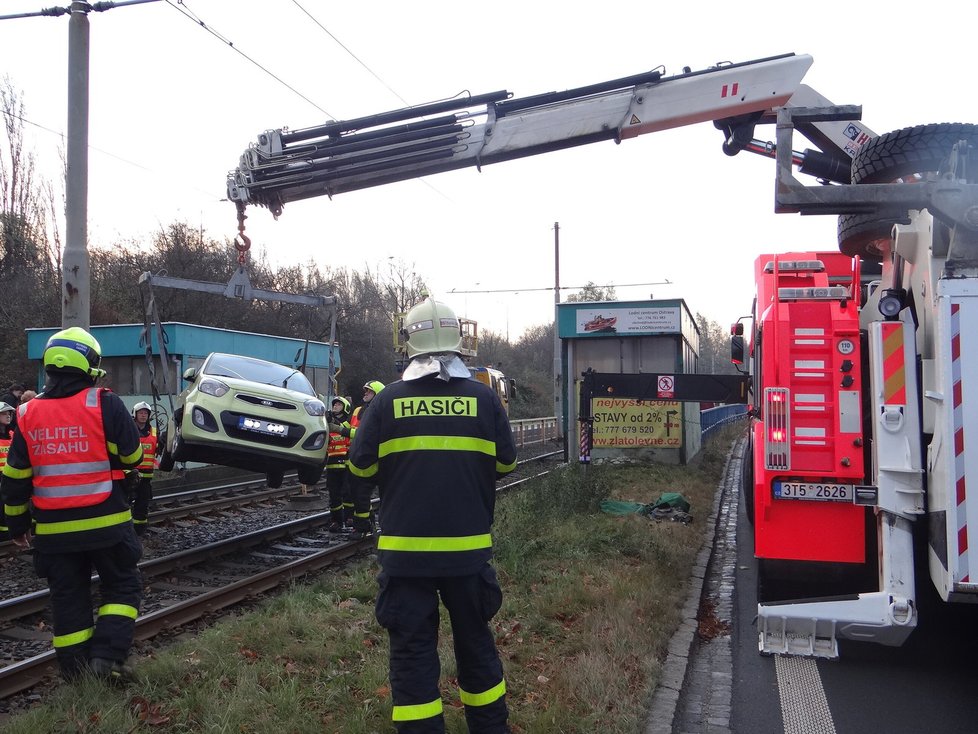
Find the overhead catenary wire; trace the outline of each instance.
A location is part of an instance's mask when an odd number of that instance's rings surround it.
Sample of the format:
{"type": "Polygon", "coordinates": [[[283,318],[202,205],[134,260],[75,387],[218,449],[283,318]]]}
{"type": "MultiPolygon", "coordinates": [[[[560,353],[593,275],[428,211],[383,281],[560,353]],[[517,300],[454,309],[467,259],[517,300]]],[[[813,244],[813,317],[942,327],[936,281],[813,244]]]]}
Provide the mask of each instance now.
{"type": "Polygon", "coordinates": [[[331,32],[311,13],[296,0],[291,1],[304,13],[326,34],[390,92],[402,102],[405,106],[410,106],[410,103],[406,100],[391,87],[349,48],[331,32]]]}
{"type": "MultiPolygon", "coordinates": [[[[296,0],[292,0],[296,7],[304,13],[325,33],[341,48],[345,51],[384,87],[407,107],[412,107],[411,103],[409,102],[388,84],[334,34],[330,31],[314,16],[296,0]]],[[[450,201],[450,198],[424,178],[419,178],[419,182],[444,199],[450,201]]]]}
{"type": "MultiPolygon", "coordinates": [[[[127,165],[131,166],[150,173],[158,173],[157,170],[147,166],[93,145],[89,144],[88,149],[109,157],[127,165]]],[[[63,140],[65,137],[65,133],[40,124],[18,114],[11,112],[5,112],[4,115],[8,115],[12,118],[20,121],[25,124],[30,125],[40,130],[51,134],[57,136],[63,140]]],[[[219,201],[223,200],[222,196],[214,193],[213,191],[208,191],[190,185],[189,189],[205,195],[209,198],[219,201]]]]}
{"type": "MultiPolygon", "coordinates": [[[[470,290],[453,289],[449,292],[455,294],[475,294],[498,293],[515,293],[541,291],[553,291],[556,287],[551,286],[547,287],[494,289],[470,290]]],[[[640,287],[659,285],[673,285],[672,281],[667,279],[663,281],[642,283],[610,284],[602,286],[595,286],[592,283],[587,286],[559,286],[557,290],[582,290],[588,287],[613,288],[626,287],[640,287]]]]}
{"type": "Polygon", "coordinates": [[[235,46],[234,42],[210,26],[188,7],[185,0],[165,0],[168,4],[187,18],[205,30],[268,75],[317,109],[333,121],[337,119],[334,115],[289,84],[281,78],[235,46]]]}
{"type": "MultiPolygon", "coordinates": [[[[333,115],[236,47],[234,42],[207,24],[189,8],[184,0],[165,0],[168,4],[197,25],[201,27],[281,84],[320,111],[332,120],[336,119],[333,115]]],[[[36,11],[0,16],[0,20],[32,17],[49,16],[57,17],[72,12],[70,7],[54,7],[36,11]]],[[[89,5],[92,11],[100,12],[119,7],[157,2],[162,0],[116,0],[112,2],[99,2],[89,5]]],[[[105,150],[89,145],[89,149],[93,150],[145,171],[154,172],[151,168],[105,150]]],[[[64,133],[16,115],[12,116],[41,130],[63,137],[64,133]]],[[[195,190],[208,196],[220,200],[222,197],[192,186],[195,190]]]]}

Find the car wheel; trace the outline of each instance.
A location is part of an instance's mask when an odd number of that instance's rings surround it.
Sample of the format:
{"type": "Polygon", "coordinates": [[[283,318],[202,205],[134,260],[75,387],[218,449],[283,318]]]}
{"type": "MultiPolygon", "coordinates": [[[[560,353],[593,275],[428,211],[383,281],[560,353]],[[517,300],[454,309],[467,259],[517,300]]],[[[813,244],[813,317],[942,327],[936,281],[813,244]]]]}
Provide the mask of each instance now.
{"type": "MultiPolygon", "coordinates": [[[[868,142],[855,157],[852,164],[852,183],[886,183],[917,174],[940,171],[944,168],[953,145],[960,140],[968,140],[972,146],[978,145],[978,124],[943,123],[916,126],[884,134],[868,142]]],[[[904,209],[865,214],[848,214],[839,216],[838,229],[839,250],[848,255],[856,255],[878,261],[881,257],[880,244],[889,241],[893,223],[909,224],[909,213],[904,209]]]]}
{"type": "Polygon", "coordinates": [[[315,467],[305,466],[298,467],[297,472],[298,479],[301,484],[308,485],[315,485],[320,481],[324,468],[323,464],[315,467]]]}
{"type": "Polygon", "coordinates": [[[280,488],[284,480],[284,471],[280,470],[275,470],[266,472],[266,483],[269,489],[275,489],[280,488]]]}
{"type": "Polygon", "coordinates": [[[158,444],[161,448],[158,466],[159,471],[168,472],[172,471],[175,462],[172,454],[167,447],[167,428],[159,436],[158,444]]]}
{"type": "Polygon", "coordinates": [[[173,428],[174,432],[173,442],[171,452],[174,461],[184,461],[187,457],[187,448],[185,443],[182,438],[182,431],[179,423],[175,419],[173,428]]]}

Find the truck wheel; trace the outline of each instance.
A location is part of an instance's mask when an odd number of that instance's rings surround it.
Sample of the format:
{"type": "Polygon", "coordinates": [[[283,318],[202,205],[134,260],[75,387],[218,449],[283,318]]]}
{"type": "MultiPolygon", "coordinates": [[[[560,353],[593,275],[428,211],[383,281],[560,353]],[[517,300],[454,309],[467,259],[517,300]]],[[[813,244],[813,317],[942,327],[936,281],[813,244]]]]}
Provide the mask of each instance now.
{"type": "Polygon", "coordinates": [[[854,256],[879,262],[881,258],[881,249],[890,239],[893,224],[909,224],[909,213],[903,209],[889,213],[855,214],[843,214],[838,217],[837,233],[840,252],[850,256],[854,256]]]}
{"type": "Polygon", "coordinates": [[[946,162],[954,144],[963,139],[968,140],[972,146],[978,146],[978,125],[958,123],[940,123],[911,127],[884,134],[868,142],[855,157],[852,164],[852,183],[887,183],[911,175],[939,171],[946,162]]]}
{"type": "MultiPolygon", "coordinates": [[[[946,164],[953,145],[963,139],[978,147],[978,125],[959,123],[941,123],[916,126],[884,134],[870,141],[859,152],[852,162],[852,183],[878,183],[895,182],[913,175],[940,171],[946,164]]],[[[889,241],[893,223],[909,224],[909,213],[905,210],[891,210],[885,212],[840,215],[838,223],[838,239],[840,250],[847,255],[856,255],[876,261],[880,260],[880,244],[889,241]]]]}
{"type": "Polygon", "coordinates": [[[297,468],[297,476],[300,483],[309,486],[317,484],[320,480],[324,470],[324,465],[314,467],[306,466],[301,466],[297,468]]]}

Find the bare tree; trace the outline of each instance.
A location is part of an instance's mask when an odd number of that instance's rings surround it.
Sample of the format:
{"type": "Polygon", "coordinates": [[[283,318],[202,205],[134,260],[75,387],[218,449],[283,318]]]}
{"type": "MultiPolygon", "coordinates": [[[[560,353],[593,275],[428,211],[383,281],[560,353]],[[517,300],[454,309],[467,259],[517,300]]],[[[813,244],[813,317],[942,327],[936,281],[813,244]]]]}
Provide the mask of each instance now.
{"type": "Polygon", "coordinates": [[[4,340],[0,344],[0,383],[8,383],[15,379],[31,383],[35,382],[36,368],[27,361],[25,328],[57,324],[60,320],[60,270],[49,232],[57,233],[54,187],[37,176],[35,155],[25,145],[24,132],[25,106],[22,97],[7,76],[0,80],[0,113],[3,119],[3,138],[0,142],[0,281],[4,284],[0,292],[0,315],[6,327],[4,340]]]}
{"type": "Polygon", "coordinates": [[[593,281],[589,281],[581,290],[576,293],[569,295],[566,299],[567,302],[584,302],[607,301],[616,301],[617,296],[613,285],[603,286],[596,285],[593,281]]]}

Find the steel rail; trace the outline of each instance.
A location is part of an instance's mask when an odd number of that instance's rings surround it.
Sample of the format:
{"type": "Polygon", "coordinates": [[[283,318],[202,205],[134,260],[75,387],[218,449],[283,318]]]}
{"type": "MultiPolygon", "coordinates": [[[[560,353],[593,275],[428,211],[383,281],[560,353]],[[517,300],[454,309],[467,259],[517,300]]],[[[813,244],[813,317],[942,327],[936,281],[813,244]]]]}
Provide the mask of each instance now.
{"type": "MultiPolygon", "coordinates": [[[[273,589],[296,578],[332,565],[374,547],[375,536],[370,535],[360,540],[348,540],[330,548],[313,551],[307,556],[261,571],[256,574],[141,616],[136,621],[136,639],[145,640],[273,589]]],[[[188,568],[214,559],[323,526],[331,520],[327,511],[148,561],[139,564],[140,571],[152,578],[188,568]]],[[[57,662],[53,649],[32,657],[0,668],[0,698],[6,698],[31,688],[57,672],[57,662]]],[[[8,621],[42,611],[48,606],[50,590],[42,590],[0,602],[0,620],[8,621]]],[[[502,492],[548,474],[549,470],[499,486],[496,492],[502,492]]],[[[561,450],[519,460],[518,466],[562,455],[561,450]]]]}

